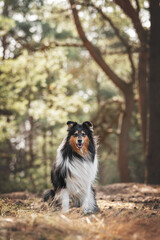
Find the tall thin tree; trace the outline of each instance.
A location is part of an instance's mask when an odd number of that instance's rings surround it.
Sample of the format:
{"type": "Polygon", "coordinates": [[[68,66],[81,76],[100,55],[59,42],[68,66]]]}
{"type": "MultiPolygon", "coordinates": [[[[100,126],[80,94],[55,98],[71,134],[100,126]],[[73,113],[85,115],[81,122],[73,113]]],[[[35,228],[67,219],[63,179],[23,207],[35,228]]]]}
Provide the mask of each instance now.
{"type": "Polygon", "coordinates": [[[156,184],[160,184],[160,1],[158,0],[150,0],[150,8],[151,22],[150,45],[150,66],[149,89],[149,111],[150,115],[149,126],[149,140],[148,145],[147,166],[146,177],[147,183],[156,184]]]}

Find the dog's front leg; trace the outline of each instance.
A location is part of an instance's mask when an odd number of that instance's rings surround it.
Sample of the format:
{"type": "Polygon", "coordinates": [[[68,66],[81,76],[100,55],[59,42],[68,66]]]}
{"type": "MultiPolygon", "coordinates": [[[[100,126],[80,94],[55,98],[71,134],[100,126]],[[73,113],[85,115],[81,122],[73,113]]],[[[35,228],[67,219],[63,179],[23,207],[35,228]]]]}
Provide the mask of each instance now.
{"type": "Polygon", "coordinates": [[[89,214],[97,212],[99,212],[99,209],[97,203],[96,204],[95,194],[92,188],[93,187],[90,187],[87,192],[86,196],[85,196],[82,208],[83,214],[89,214]]]}
{"type": "Polygon", "coordinates": [[[60,195],[62,207],[62,212],[66,213],[67,211],[68,213],[69,207],[69,194],[67,189],[62,189],[60,195]]]}

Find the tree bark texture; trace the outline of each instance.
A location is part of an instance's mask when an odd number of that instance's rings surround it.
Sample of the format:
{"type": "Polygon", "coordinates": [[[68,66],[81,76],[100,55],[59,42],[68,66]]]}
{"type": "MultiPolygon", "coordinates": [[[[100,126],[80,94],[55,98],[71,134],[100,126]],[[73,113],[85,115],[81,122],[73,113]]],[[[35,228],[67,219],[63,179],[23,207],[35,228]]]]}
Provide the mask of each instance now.
{"type": "Polygon", "coordinates": [[[147,183],[154,184],[160,184],[160,1],[158,0],[150,0],[151,27],[150,46],[150,66],[149,89],[149,110],[150,114],[149,125],[149,136],[148,149],[147,162],[146,177],[147,183]]]}

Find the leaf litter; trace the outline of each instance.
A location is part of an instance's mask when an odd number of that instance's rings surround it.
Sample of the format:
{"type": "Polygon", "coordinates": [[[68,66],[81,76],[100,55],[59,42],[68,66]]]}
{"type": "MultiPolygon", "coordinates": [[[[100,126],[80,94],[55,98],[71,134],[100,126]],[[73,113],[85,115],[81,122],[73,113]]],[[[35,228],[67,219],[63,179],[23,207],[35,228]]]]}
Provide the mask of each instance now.
{"type": "Polygon", "coordinates": [[[126,184],[119,183],[106,186],[101,186],[97,187],[97,201],[101,211],[97,214],[82,216],[80,208],[71,208],[68,214],[64,214],[60,211],[56,211],[53,207],[49,207],[47,203],[43,203],[42,198],[35,195],[23,192],[19,193],[1,194],[0,197],[0,240],[72,240],[124,240],[160,240],[160,186],[152,186],[141,184],[130,183],[126,184]]]}

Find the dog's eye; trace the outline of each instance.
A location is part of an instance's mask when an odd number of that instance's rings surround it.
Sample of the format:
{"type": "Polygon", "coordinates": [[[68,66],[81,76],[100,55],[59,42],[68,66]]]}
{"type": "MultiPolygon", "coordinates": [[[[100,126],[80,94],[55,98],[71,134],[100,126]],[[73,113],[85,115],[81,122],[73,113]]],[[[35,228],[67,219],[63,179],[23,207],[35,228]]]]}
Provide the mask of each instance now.
{"type": "Polygon", "coordinates": [[[82,136],[85,137],[87,135],[84,133],[82,133],[82,136]]]}
{"type": "Polygon", "coordinates": [[[75,134],[72,136],[77,137],[78,137],[78,134],[75,134]]]}

